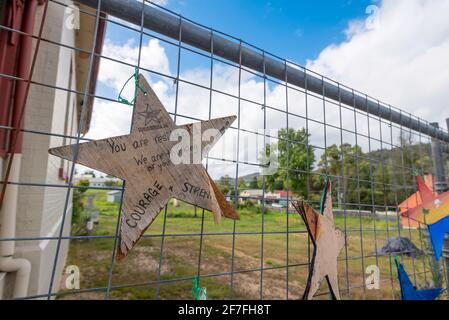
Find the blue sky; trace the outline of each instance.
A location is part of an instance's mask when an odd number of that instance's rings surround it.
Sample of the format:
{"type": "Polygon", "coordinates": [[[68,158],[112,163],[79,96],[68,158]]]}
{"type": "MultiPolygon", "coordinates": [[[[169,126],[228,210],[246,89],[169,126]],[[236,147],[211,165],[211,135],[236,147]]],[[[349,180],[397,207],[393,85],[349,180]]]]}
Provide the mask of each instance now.
{"type": "MultiPolygon", "coordinates": [[[[331,43],[338,43],[345,40],[345,31],[349,21],[356,19],[363,19],[367,17],[366,8],[371,4],[379,2],[374,0],[326,0],[322,1],[296,0],[272,0],[268,1],[252,0],[231,0],[223,1],[213,0],[209,1],[201,0],[167,0],[165,7],[194,21],[242,39],[269,52],[304,65],[307,59],[315,59],[321,51],[331,43]]],[[[110,23],[107,36],[116,43],[130,37],[128,33],[110,23]]]]}
{"type": "MultiPolygon", "coordinates": [[[[252,0],[205,1],[195,0],[159,0],[167,8],[189,19],[244,40],[271,53],[303,65],[316,59],[325,48],[332,44],[337,44],[347,40],[346,30],[351,21],[367,19],[366,7],[374,2],[368,0],[348,1],[299,1],[273,0],[264,2],[252,0]]],[[[137,64],[140,36],[138,32],[110,23],[107,30],[104,54],[114,56],[117,60],[137,64]]],[[[152,37],[144,36],[141,63],[141,67],[155,71],[165,70],[164,74],[176,75],[178,47],[160,41],[150,49],[146,50],[152,37]],[[162,48],[161,52],[157,52],[158,48],[162,48]]],[[[207,118],[209,93],[181,84],[178,113],[196,118],[207,118]]],[[[210,59],[185,50],[181,51],[181,77],[206,86],[209,78],[210,59]]],[[[121,85],[132,72],[132,67],[125,71],[117,64],[112,63],[103,66],[97,93],[114,99],[121,85]]],[[[252,97],[253,101],[262,102],[263,80],[249,77],[242,86],[242,96],[252,97]]],[[[166,108],[172,112],[174,88],[169,79],[165,78],[161,82],[168,90],[158,92],[166,108]]],[[[256,106],[247,106],[246,126],[255,131],[261,127],[260,111],[257,116],[252,109],[256,106]]],[[[236,79],[225,79],[229,69],[222,69],[214,74],[214,84],[221,83],[226,86],[233,81],[236,89],[236,79]]],[[[213,100],[214,109],[221,109],[221,112],[236,112],[228,101],[221,101],[215,96],[213,100]]],[[[283,114],[270,115],[270,127],[278,128],[285,125],[283,114]]],[[[278,100],[276,105],[283,106],[285,101],[273,86],[267,95],[269,100],[278,100]]],[[[124,121],[117,133],[125,133],[129,128],[123,124],[129,122],[129,112],[116,117],[124,121]]],[[[322,143],[321,130],[317,128],[314,142],[319,147],[322,143]]],[[[155,87],[160,79],[153,73],[150,81],[155,87]]],[[[256,149],[249,153],[253,156],[260,153],[256,149]]],[[[315,112],[315,116],[319,118],[321,113],[315,112]]],[[[300,120],[297,126],[305,126],[300,120]]],[[[226,157],[222,158],[232,158],[236,154],[226,157]]],[[[218,117],[225,114],[213,114],[218,117]]],[[[228,147],[223,153],[229,153],[228,147]]],[[[106,107],[112,111],[114,107],[106,107]]]]}
{"type": "MultiPolygon", "coordinates": [[[[340,43],[346,39],[345,31],[350,21],[367,18],[366,8],[371,4],[380,3],[375,0],[336,0],[312,1],[298,0],[294,1],[282,0],[259,1],[253,0],[227,0],[226,2],[215,0],[208,1],[202,0],[155,0],[159,3],[163,3],[166,8],[194,21],[241,39],[266,51],[299,64],[305,66],[307,61],[316,59],[322,50],[331,44],[340,43]]],[[[108,23],[106,38],[116,44],[122,45],[132,39],[136,46],[139,42],[139,34],[128,29],[113,23],[108,23]]],[[[184,50],[182,57],[182,68],[196,68],[209,66],[209,61],[184,50]]],[[[169,61],[170,70],[175,74],[178,51],[174,46],[167,45],[161,42],[169,61]]],[[[110,89],[100,82],[97,91],[100,95],[112,97],[110,89]]],[[[144,42],[150,39],[145,37],[144,42]]]]}
{"type": "Polygon", "coordinates": [[[329,0],[321,1],[299,0],[272,0],[268,1],[252,0],[232,0],[222,1],[214,0],[210,1],[198,0],[169,0],[167,7],[195,21],[199,21],[205,25],[237,37],[277,55],[297,62],[304,65],[306,60],[315,58],[321,50],[331,43],[343,41],[345,37],[344,32],[349,20],[366,17],[365,8],[373,2],[369,0],[329,0]]]}
{"type": "MultiPolygon", "coordinates": [[[[446,16],[449,11],[449,0],[431,1],[387,0],[336,0],[296,1],[274,0],[263,2],[252,0],[241,1],[157,0],[165,3],[166,7],[192,20],[242,39],[269,52],[298,63],[327,77],[331,78],[393,106],[397,107],[429,121],[438,121],[443,128],[447,114],[447,90],[449,82],[449,21],[446,16]],[[373,15],[366,12],[368,7],[376,4],[378,13],[373,24],[373,15]]],[[[235,100],[216,94],[210,99],[208,90],[194,87],[181,82],[179,93],[178,115],[190,116],[196,119],[208,118],[209,101],[213,102],[211,117],[225,116],[237,113],[235,100]]],[[[131,108],[113,102],[96,99],[93,115],[93,120],[89,134],[91,138],[101,138],[128,133],[131,116],[131,108]]],[[[109,22],[103,52],[105,56],[136,65],[138,56],[139,32],[130,30],[109,22]]],[[[176,77],[178,47],[144,36],[140,67],[176,77]]],[[[119,89],[133,72],[133,68],[102,58],[96,94],[116,100],[119,89]]],[[[210,59],[184,50],[181,54],[180,78],[208,87],[210,75],[210,59]]],[[[152,86],[169,112],[174,112],[175,86],[170,78],[161,78],[153,72],[147,75],[152,86]]],[[[236,95],[238,72],[230,67],[223,68],[218,62],[214,62],[213,83],[215,88],[236,95]]],[[[263,80],[245,75],[242,84],[242,97],[259,102],[263,97],[263,80]]],[[[253,131],[260,128],[260,107],[255,107],[254,111],[243,104],[244,124],[253,131]]],[[[270,106],[283,108],[285,104],[284,89],[271,86],[267,92],[267,101],[270,106]]],[[[289,108],[301,116],[305,116],[302,97],[290,97],[289,108]]],[[[325,140],[322,128],[312,128],[308,127],[312,132],[312,143],[322,148],[325,140]]],[[[315,109],[313,99],[307,99],[314,112],[308,114],[309,118],[322,121],[324,117],[319,99],[315,109]]],[[[281,113],[270,115],[269,127],[280,128],[286,125],[281,113]]],[[[328,123],[340,119],[334,113],[339,109],[329,107],[325,109],[328,123]]],[[[339,143],[340,135],[328,129],[326,135],[327,143],[339,143]]],[[[349,129],[354,127],[354,116],[343,116],[342,126],[349,129]]],[[[371,126],[371,136],[379,136],[378,126],[371,126]]],[[[363,130],[369,127],[359,121],[358,129],[363,130]]],[[[354,144],[353,135],[348,135],[346,142],[354,144]]],[[[304,127],[303,121],[297,121],[293,126],[304,127]]],[[[128,86],[128,98],[132,97],[132,86],[128,86]]],[[[381,137],[387,142],[391,137],[381,137]]],[[[390,132],[386,127],[383,133],[390,132]]],[[[374,149],[380,147],[373,144],[374,149]]]]}

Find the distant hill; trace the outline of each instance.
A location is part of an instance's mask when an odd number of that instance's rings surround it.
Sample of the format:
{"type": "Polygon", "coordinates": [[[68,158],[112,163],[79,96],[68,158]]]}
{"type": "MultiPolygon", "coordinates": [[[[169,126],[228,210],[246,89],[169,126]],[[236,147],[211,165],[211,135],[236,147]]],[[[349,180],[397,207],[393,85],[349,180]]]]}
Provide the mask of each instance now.
{"type": "MultiPolygon", "coordinates": [[[[390,149],[378,149],[364,154],[364,157],[374,159],[373,165],[378,165],[380,159],[387,160],[393,160],[398,167],[402,167],[402,161],[404,161],[405,167],[410,168],[410,162],[413,161],[414,168],[425,171],[422,173],[432,173],[431,147],[429,143],[418,143],[406,145],[404,149],[397,147],[390,149]]],[[[239,179],[243,179],[248,185],[255,177],[257,178],[261,175],[258,172],[240,176],[239,179]]],[[[448,165],[447,169],[449,170],[449,155],[443,152],[443,159],[448,165]]],[[[231,185],[235,185],[235,177],[230,176],[229,179],[231,185]]],[[[220,178],[215,181],[219,182],[221,178],[220,178]]],[[[317,164],[319,160],[317,160],[315,164],[317,164]]]]}
{"type": "MultiPolygon", "coordinates": [[[[254,177],[258,178],[261,175],[258,173],[252,173],[247,175],[241,176],[240,175],[239,179],[243,179],[247,184],[253,181],[254,177]]],[[[233,177],[229,177],[229,181],[231,185],[234,185],[235,183],[235,178],[233,177]]],[[[219,183],[222,177],[219,177],[221,178],[215,180],[216,183],[219,183]]]]}
{"type": "Polygon", "coordinates": [[[251,182],[254,178],[255,177],[257,178],[261,175],[258,173],[251,173],[253,174],[249,174],[244,176],[239,177],[239,179],[243,179],[246,183],[251,182]]]}

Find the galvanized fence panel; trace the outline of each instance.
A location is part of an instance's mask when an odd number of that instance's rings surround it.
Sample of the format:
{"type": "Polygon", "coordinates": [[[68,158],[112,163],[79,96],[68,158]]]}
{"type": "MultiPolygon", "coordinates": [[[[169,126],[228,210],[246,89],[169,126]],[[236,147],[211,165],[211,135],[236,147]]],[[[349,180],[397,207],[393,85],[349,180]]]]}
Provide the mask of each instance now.
{"type": "MultiPolygon", "coordinates": [[[[228,133],[231,143],[209,154],[205,166],[218,180],[220,172],[229,173],[228,196],[242,214],[242,221],[224,221],[221,227],[210,226],[211,217],[202,209],[193,208],[197,220],[190,226],[180,226],[179,212],[171,205],[166,207],[159,216],[160,223],[150,228],[136,248],[123,263],[115,261],[120,228],[121,202],[112,220],[102,221],[107,227],[102,234],[75,235],[65,236],[62,226],[55,237],[35,236],[4,239],[0,241],[23,241],[46,240],[56,242],[47,294],[26,297],[30,299],[62,297],[66,298],[87,297],[124,298],[129,297],[163,299],[189,297],[192,280],[197,276],[201,285],[207,287],[211,298],[292,299],[301,297],[311,258],[311,243],[306,230],[295,210],[289,206],[294,197],[301,197],[317,206],[322,185],[321,176],[328,175],[332,180],[337,225],[346,233],[346,244],[339,258],[339,278],[341,294],[345,299],[400,299],[396,272],[392,255],[380,255],[378,251],[390,237],[406,236],[423,251],[426,246],[425,225],[415,229],[403,229],[397,206],[416,190],[413,173],[431,173],[441,177],[441,154],[435,155],[435,144],[440,143],[445,148],[449,135],[447,131],[438,129],[428,122],[289,61],[273,55],[242,40],[199,24],[147,1],[81,0],[94,11],[80,10],[80,15],[95,17],[94,39],[101,21],[135,39],[132,62],[111,56],[111,52],[94,53],[95,42],[86,50],[37,35],[30,35],[37,41],[89,56],[89,68],[83,92],[31,80],[30,85],[83,96],[83,100],[94,99],[96,105],[103,102],[116,102],[117,97],[101,89],[102,94],[89,92],[95,57],[113,69],[128,68],[130,76],[136,68],[164,88],[155,91],[167,95],[163,99],[170,114],[177,124],[234,114],[239,117],[228,133]],[[266,195],[274,188],[269,176],[260,176],[261,197],[243,196],[240,182],[242,176],[259,171],[262,166],[256,154],[249,154],[250,141],[275,142],[283,147],[284,156],[276,172],[285,192],[287,205],[279,209],[271,207],[266,195]],[[82,265],[81,274],[89,275],[90,281],[83,281],[79,291],[55,290],[61,245],[70,241],[69,263],[82,265]],[[157,63],[149,64],[144,58],[150,40],[156,41],[168,58],[168,69],[157,63]],[[370,264],[381,268],[381,290],[368,290],[365,281],[370,264]],[[311,136],[275,136],[279,129],[303,130],[311,136]],[[290,158],[299,149],[307,160],[299,164],[290,158]]],[[[33,181],[9,181],[6,176],[2,183],[34,188],[62,188],[67,189],[61,226],[71,213],[71,196],[75,190],[87,188],[73,184],[76,166],[71,163],[67,184],[56,185],[33,181]]],[[[418,284],[430,283],[433,275],[427,255],[402,258],[413,281],[418,284]]],[[[90,141],[81,134],[83,124],[80,120],[76,136],[23,127],[24,134],[62,137],[73,143],[90,141]]],[[[87,187],[99,191],[125,190],[121,187],[87,187]]],[[[50,0],[48,6],[67,6],[67,2],[50,0]]],[[[328,289],[324,285],[317,297],[328,298],[328,289]]],[[[118,102],[113,108],[132,108],[118,102]]],[[[4,126],[0,129],[15,132],[15,128],[4,126]]],[[[19,81],[24,81],[7,74],[0,75],[19,81]]],[[[80,119],[88,111],[83,104],[80,119]]],[[[1,25],[2,30],[20,32],[1,25]]]]}

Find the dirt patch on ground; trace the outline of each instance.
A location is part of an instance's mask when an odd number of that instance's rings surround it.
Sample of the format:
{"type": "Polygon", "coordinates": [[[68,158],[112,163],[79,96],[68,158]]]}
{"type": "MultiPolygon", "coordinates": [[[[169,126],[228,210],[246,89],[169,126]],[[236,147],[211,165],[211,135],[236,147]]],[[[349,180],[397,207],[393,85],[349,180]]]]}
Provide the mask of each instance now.
{"type": "MultiPolygon", "coordinates": [[[[148,247],[138,246],[133,249],[133,254],[120,263],[120,272],[144,273],[146,274],[154,272],[158,272],[160,260],[159,257],[160,249],[155,247],[148,247]]],[[[161,273],[171,273],[173,269],[172,265],[165,259],[162,264],[161,273]]]]}
{"type": "Polygon", "coordinates": [[[58,297],[58,300],[103,300],[105,297],[105,292],[86,292],[84,293],[78,293],[72,294],[62,295],[58,297]]]}
{"type": "MultiPolygon", "coordinates": [[[[260,295],[260,271],[244,272],[239,271],[260,269],[260,258],[256,258],[241,251],[236,249],[234,252],[234,259],[238,262],[238,266],[235,270],[233,285],[236,295],[245,297],[251,299],[259,299],[260,295]]],[[[231,258],[224,253],[229,252],[229,247],[216,243],[207,245],[209,246],[203,250],[207,250],[211,247],[216,254],[212,255],[203,255],[201,262],[201,273],[206,275],[209,274],[217,274],[231,272],[231,258]]],[[[264,271],[263,280],[263,299],[286,299],[285,269],[280,269],[274,273],[270,270],[264,271]]],[[[198,262],[198,257],[192,254],[187,250],[172,248],[170,253],[182,258],[189,264],[196,265],[198,262]]],[[[296,281],[289,279],[289,298],[296,299],[302,296],[303,287],[296,281]]],[[[223,282],[227,284],[230,282],[223,282]]]]}
{"type": "MultiPolygon", "coordinates": [[[[160,258],[160,248],[150,245],[136,246],[125,260],[120,263],[115,264],[112,281],[113,285],[136,284],[154,281],[159,268],[160,258]]],[[[235,297],[241,297],[249,299],[260,299],[260,271],[256,270],[260,268],[260,258],[255,255],[248,254],[235,248],[234,255],[234,268],[233,285],[235,297]],[[247,270],[255,270],[248,273],[247,270]]],[[[80,251],[77,260],[84,263],[80,265],[81,277],[81,289],[107,287],[111,255],[110,251],[95,250],[97,251],[80,251]]],[[[191,270],[196,268],[198,264],[198,250],[186,250],[187,247],[192,247],[195,241],[186,241],[181,244],[172,242],[167,244],[163,259],[161,274],[166,275],[179,273],[184,267],[190,269],[185,273],[191,276],[191,270]]],[[[201,275],[231,273],[231,252],[229,247],[219,242],[204,243],[201,261],[201,275]]],[[[285,299],[287,295],[286,288],[286,279],[285,268],[270,270],[265,270],[263,276],[263,299],[285,299]]],[[[104,299],[105,291],[78,293],[60,296],[61,299],[104,299]]],[[[289,274],[289,299],[301,298],[303,286],[293,278],[293,274],[289,274]]],[[[230,283],[230,276],[214,277],[213,279],[224,286],[229,287],[230,283]]],[[[131,298],[130,292],[122,292],[119,297],[114,298],[124,299],[131,298]]],[[[65,276],[60,282],[62,291],[65,287],[65,276]]],[[[282,265],[282,261],[274,261],[277,265],[282,265]]]]}

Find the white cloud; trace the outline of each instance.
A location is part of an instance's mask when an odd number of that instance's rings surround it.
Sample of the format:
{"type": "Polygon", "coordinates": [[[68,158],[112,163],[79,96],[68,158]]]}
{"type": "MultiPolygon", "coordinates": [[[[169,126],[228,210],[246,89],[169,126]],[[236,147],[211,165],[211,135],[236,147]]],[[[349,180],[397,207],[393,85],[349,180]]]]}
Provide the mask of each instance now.
{"type": "Polygon", "coordinates": [[[380,3],[376,24],[371,22],[371,17],[360,21],[352,21],[346,30],[347,40],[342,43],[331,45],[324,49],[316,60],[308,62],[307,66],[313,70],[353,87],[385,102],[430,121],[439,121],[445,128],[444,119],[449,116],[447,98],[447,88],[449,88],[449,22],[449,0],[385,0],[380,3]]]}
{"type": "MultiPolygon", "coordinates": [[[[107,137],[121,135],[129,133],[132,111],[131,107],[117,102],[95,99],[92,118],[91,127],[86,137],[93,139],[99,139],[107,137]]],[[[110,60],[102,58],[100,66],[98,81],[110,89],[113,94],[112,96],[117,96],[124,85],[126,80],[134,73],[134,67],[129,66],[110,60]]],[[[152,39],[142,45],[140,66],[144,68],[158,71],[165,74],[170,75],[169,62],[164,49],[156,39],[152,39]]],[[[133,39],[128,40],[125,44],[119,45],[106,39],[103,49],[103,55],[110,58],[133,65],[137,65],[138,56],[139,50],[133,39]]],[[[143,72],[162,101],[167,105],[172,105],[173,96],[170,91],[170,86],[168,82],[160,79],[155,80],[147,72],[143,72]]],[[[134,93],[134,86],[132,80],[124,89],[122,95],[126,99],[131,100],[134,93]]]]}
{"type": "MultiPolygon", "coordinates": [[[[447,108],[446,93],[449,82],[449,21],[446,17],[449,10],[449,0],[418,1],[396,0],[384,0],[377,13],[379,19],[375,24],[368,20],[351,21],[345,31],[347,38],[343,43],[331,45],[324,49],[316,60],[308,62],[307,67],[382,100],[428,120],[441,121],[449,115],[444,112],[447,108]]],[[[237,99],[218,93],[213,93],[211,102],[209,90],[185,84],[181,81],[179,87],[178,114],[208,120],[211,103],[211,117],[217,117],[237,114],[237,99]]],[[[96,101],[91,128],[88,137],[99,138],[128,133],[131,119],[131,108],[114,103],[96,101]]],[[[165,49],[156,38],[143,43],[141,66],[156,71],[173,76],[165,49]]],[[[103,59],[98,80],[118,93],[124,82],[132,73],[134,69],[103,59]]],[[[216,63],[213,74],[213,88],[236,95],[238,90],[238,69],[216,63]]],[[[256,131],[264,127],[264,112],[260,105],[241,101],[240,108],[241,129],[256,131]]],[[[103,54],[131,64],[137,64],[138,44],[132,39],[122,45],[106,40],[103,54]]],[[[176,87],[170,79],[145,75],[170,113],[174,111],[176,87]]],[[[263,80],[243,71],[241,85],[241,97],[253,101],[263,102],[263,80]]],[[[229,130],[209,154],[214,157],[236,160],[236,130],[229,130]]],[[[180,78],[209,87],[210,69],[194,67],[182,71],[180,78]]],[[[285,110],[285,87],[269,84],[266,96],[268,105],[285,110]]],[[[240,161],[256,162],[259,146],[255,140],[241,141],[240,161]]],[[[289,95],[289,111],[305,117],[305,100],[302,94],[290,90],[289,95]]],[[[285,113],[266,109],[266,128],[276,129],[286,127],[285,113]]],[[[313,120],[324,121],[322,100],[308,97],[308,116],[313,120]]],[[[313,144],[324,148],[324,127],[309,120],[308,124],[313,144]]],[[[220,166],[221,162],[214,162],[209,168],[212,176],[217,177],[224,174],[235,175],[235,165],[220,166]]],[[[326,122],[339,127],[339,107],[326,104],[326,122]]],[[[343,108],[343,128],[350,130],[355,130],[354,113],[343,108]]],[[[327,145],[340,143],[340,131],[328,127],[326,140],[327,145]]],[[[357,118],[357,131],[367,135],[367,117],[360,114],[357,118]]],[[[289,127],[297,129],[305,127],[305,119],[289,116],[289,127]]],[[[240,165],[239,175],[257,171],[254,167],[240,165]]],[[[344,142],[355,144],[354,134],[343,133],[344,142]]],[[[378,123],[371,123],[371,136],[379,137],[378,123]]],[[[357,142],[366,150],[368,141],[359,135],[357,142]]],[[[390,136],[387,128],[383,130],[383,140],[389,142],[390,136]]],[[[125,96],[130,97],[134,91],[131,85],[125,89],[125,96]]],[[[193,122],[189,119],[178,117],[178,123],[193,122]]],[[[373,150],[381,147],[378,143],[372,142],[373,150]]],[[[242,132],[241,138],[252,135],[242,132]]],[[[317,159],[322,152],[318,150],[316,154],[317,159]]]]}
{"type": "MultiPolygon", "coordinates": [[[[211,104],[209,90],[188,84],[180,80],[179,88],[177,114],[185,116],[205,120],[209,118],[209,105],[211,105],[211,117],[220,117],[238,114],[237,99],[218,93],[213,94],[211,104]]],[[[86,137],[93,139],[97,139],[129,133],[131,118],[131,108],[122,104],[96,99],[94,106],[91,128],[86,137]]],[[[133,68],[107,59],[102,59],[98,78],[100,82],[116,94],[121,90],[126,80],[134,72],[133,68]]],[[[152,39],[143,44],[141,55],[141,67],[168,75],[172,75],[167,55],[164,48],[157,39],[152,39]]],[[[137,65],[138,53],[138,44],[132,39],[121,45],[106,39],[102,55],[133,65],[137,65]]],[[[213,87],[224,92],[237,95],[238,89],[238,69],[227,66],[218,65],[214,67],[213,82],[213,87]]],[[[147,79],[169,112],[174,112],[175,97],[176,87],[170,78],[156,77],[144,71],[147,79]]],[[[263,128],[263,111],[260,105],[242,102],[241,107],[242,128],[256,132],[263,128]]],[[[212,150],[209,156],[231,160],[236,160],[237,131],[230,129],[212,150]]],[[[252,101],[263,102],[263,79],[255,77],[249,73],[242,73],[241,89],[242,97],[252,101]]],[[[240,160],[256,163],[261,143],[257,141],[257,136],[252,134],[241,134],[246,137],[241,147],[239,156],[240,160]]],[[[210,69],[198,68],[192,68],[185,71],[180,75],[181,79],[208,87],[210,80],[210,69]]],[[[267,89],[267,103],[276,107],[285,108],[285,89],[278,86],[272,86],[267,89]]],[[[218,177],[224,174],[235,175],[235,166],[216,162],[210,168],[211,176],[218,177]]],[[[285,114],[278,112],[267,112],[267,118],[268,128],[281,128],[285,126],[285,114]]],[[[132,97],[134,88],[131,84],[126,86],[122,96],[128,98],[132,97]]],[[[255,172],[257,167],[240,168],[240,174],[255,172]]],[[[192,122],[192,119],[178,117],[178,124],[192,122]]]]}
{"type": "MultiPolygon", "coordinates": [[[[126,81],[133,73],[135,69],[131,66],[138,65],[139,52],[139,48],[134,39],[129,39],[125,44],[121,45],[112,42],[106,38],[103,50],[103,55],[110,58],[132,65],[130,66],[107,59],[101,59],[100,68],[98,80],[118,92],[120,91],[126,81]]],[[[164,48],[162,47],[157,39],[151,39],[143,44],[140,54],[141,58],[140,65],[141,68],[150,69],[164,74],[171,75],[169,68],[169,62],[164,48]]],[[[127,86],[124,91],[124,95],[129,97],[133,90],[132,86],[127,86]]]]}
{"type": "Polygon", "coordinates": [[[96,99],[93,109],[93,114],[90,129],[86,137],[92,139],[101,139],[113,136],[118,136],[129,133],[132,113],[132,108],[123,104],[100,100],[96,99]]]}

